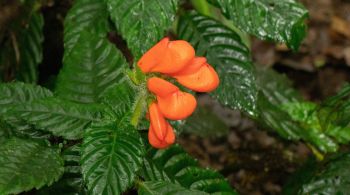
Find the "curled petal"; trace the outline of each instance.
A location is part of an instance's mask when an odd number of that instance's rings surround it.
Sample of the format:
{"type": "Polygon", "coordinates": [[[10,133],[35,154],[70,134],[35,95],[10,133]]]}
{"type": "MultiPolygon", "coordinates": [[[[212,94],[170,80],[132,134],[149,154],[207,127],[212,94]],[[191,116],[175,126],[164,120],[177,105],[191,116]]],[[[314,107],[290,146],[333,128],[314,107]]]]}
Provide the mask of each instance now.
{"type": "Polygon", "coordinates": [[[179,88],[173,84],[163,79],[157,77],[153,77],[147,80],[147,86],[149,90],[150,91],[158,96],[164,97],[175,92],[179,91],[179,88]]]}
{"type": "Polygon", "coordinates": [[[184,75],[191,74],[197,72],[207,61],[205,57],[196,57],[189,61],[186,65],[182,70],[171,75],[169,76],[184,75]]]}
{"type": "Polygon", "coordinates": [[[173,130],[169,123],[167,123],[167,133],[164,139],[158,139],[158,138],[155,133],[153,128],[150,126],[148,134],[149,143],[154,147],[157,148],[162,149],[167,147],[175,142],[175,135],[173,130]]]}
{"type": "Polygon", "coordinates": [[[167,122],[161,112],[156,103],[152,103],[149,107],[150,126],[151,126],[155,134],[155,135],[158,139],[162,140],[165,138],[167,129],[167,122]]]}
{"type": "Polygon", "coordinates": [[[207,63],[205,63],[201,65],[201,67],[196,71],[191,73],[185,74],[178,74],[173,76],[175,77],[180,84],[192,90],[199,92],[208,92],[212,91],[218,87],[219,83],[219,78],[215,70],[207,63]]]}
{"type": "Polygon", "coordinates": [[[195,97],[191,94],[185,92],[179,91],[165,97],[163,97],[157,96],[158,105],[160,110],[166,119],[167,118],[173,120],[180,120],[186,118],[191,115],[194,111],[196,107],[197,103],[195,97]]]}
{"type": "Polygon", "coordinates": [[[150,49],[145,53],[137,63],[140,68],[143,72],[151,72],[152,68],[153,68],[159,64],[160,60],[159,56],[164,54],[167,49],[168,44],[169,42],[169,38],[165,37],[167,38],[164,38],[150,49]]]}
{"type": "Polygon", "coordinates": [[[195,52],[192,46],[187,42],[183,40],[169,41],[169,38],[165,38],[158,43],[143,55],[141,59],[138,61],[138,65],[143,72],[158,72],[167,74],[171,74],[179,71],[183,69],[190,60],[194,58],[195,52]],[[166,48],[164,46],[166,42],[166,48]]]}

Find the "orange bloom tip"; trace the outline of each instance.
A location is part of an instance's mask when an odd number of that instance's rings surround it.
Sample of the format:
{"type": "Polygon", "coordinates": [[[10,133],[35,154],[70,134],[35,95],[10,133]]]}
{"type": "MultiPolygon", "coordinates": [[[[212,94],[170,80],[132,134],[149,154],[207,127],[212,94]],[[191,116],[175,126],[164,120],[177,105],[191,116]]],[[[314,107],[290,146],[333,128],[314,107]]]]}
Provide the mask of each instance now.
{"type": "Polygon", "coordinates": [[[166,37],[164,38],[150,49],[141,57],[137,64],[143,72],[148,73],[146,72],[151,72],[152,68],[154,68],[159,62],[159,54],[165,53],[163,52],[166,51],[167,46],[169,42],[169,38],[167,37],[166,37]]]}
{"type": "Polygon", "coordinates": [[[138,62],[138,66],[140,67],[143,72],[158,72],[167,74],[171,74],[179,71],[183,69],[190,60],[194,58],[195,54],[195,50],[187,41],[181,40],[171,41],[170,42],[168,38],[164,38],[158,43],[148,51],[144,54],[138,62]]]}
{"type": "Polygon", "coordinates": [[[169,123],[168,125],[167,123],[167,133],[165,138],[163,139],[158,139],[158,138],[155,133],[152,127],[153,126],[150,126],[148,134],[148,139],[150,144],[155,148],[162,149],[166,148],[171,145],[175,142],[175,135],[173,130],[169,123]]]}
{"type": "MultiPolygon", "coordinates": [[[[198,70],[191,73],[188,70],[188,74],[178,74],[173,76],[175,77],[180,84],[194,91],[201,92],[210,92],[214,90],[218,87],[219,83],[219,78],[216,72],[212,66],[205,62],[206,63],[202,64],[198,70]]],[[[198,66],[198,63],[193,66],[198,66]]]]}
{"type": "Polygon", "coordinates": [[[156,137],[161,140],[165,138],[167,129],[167,124],[168,124],[161,112],[157,104],[153,102],[149,107],[150,126],[151,126],[154,132],[156,137]]]}
{"type": "Polygon", "coordinates": [[[158,105],[160,110],[164,116],[164,117],[169,119],[172,120],[181,120],[186,118],[191,115],[194,111],[196,107],[197,103],[195,97],[191,94],[185,92],[179,91],[168,96],[164,97],[157,96],[158,105]]]}
{"type": "Polygon", "coordinates": [[[196,57],[194,58],[186,64],[186,66],[180,71],[169,76],[184,75],[191,74],[197,72],[207,61],[205,57],[196,57]]]}
{"type": "Polygon", "coordinates": [[[149,90],[150,91],[158,96],[164,97],[177,91],[179,91],[179,88],[173,84],[163,79],[157,77],[153,77],[147,80],[147,86],[149,90]]]}

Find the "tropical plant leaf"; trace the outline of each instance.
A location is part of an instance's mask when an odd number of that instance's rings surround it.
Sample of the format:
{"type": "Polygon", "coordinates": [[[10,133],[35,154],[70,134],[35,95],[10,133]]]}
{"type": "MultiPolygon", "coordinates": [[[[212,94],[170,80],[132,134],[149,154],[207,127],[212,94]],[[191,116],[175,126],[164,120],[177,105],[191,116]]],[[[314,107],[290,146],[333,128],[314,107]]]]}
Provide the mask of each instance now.
{"type": "Polygon", "coordinates": [[[83,195],[87,194],[87,190],[84,184],[81,172],[80,159],[80,154],[81,146],[79,145],[74,145],[74,146],[67,148],[63,153],[63,157],[65,165],[65,170],[63,175],[60,180],[59,180],[52,185],[47,187],[43,188],[36,193],[40,195],[55,194],[59,194],[57,193],[68,195],[83,195]]]}
{"type": "Polygon", "coordinates": [[[294,174],[291,179],[285,187],[283,191],[285,195],[304,194],[348,194],[350,186],[350,171],[348,167],[350,166],[350,155],[347,153],[341,153],[343,154],[338,154],[325,161],[318,164],[314,161],[307,164],[294,174]]]}
{"type": "Polygon", "coordinates": [[[197,106],[196,111],[186,120],[186,124],[184,127],[184,132],[192,133],[201,136],[201,137],[218,136],[226,135],[228,133],[229,129],[228,125],[215,114],[212,109],[206,106],[197,106]]]}
{"type": "Polygon", "coordinates": [[[64,170],[63,165],[63,161],[59,154],[59,150],[33,140],[27,140],[13,137],[0,145],[0,194],[15,194],[35,188],[39,189],[45,185],[49,185],[60,178],[64,170]]]}
{"type": "Polygon", "coordinates": [[[31,102],[38,99],[49,97],[53,96],[52,92],[42,87],[30,84],[27,84],[19,82],[16,82],[12,83],[0,83],[0,114],[2,114],[11,107],[15,105],[27,102],[31,102]]]}
{"type": "Polygon", "coordinates": [[[106,89],[113,84],[120,82],[124,79],[124,75],[123,71],[127,67],[127,63],[121,53],[110,43],[104,38],[99,37],[86,31],[82,31],[80,34],[79,40],[72,49],[72,52],[64,58],[64,65],[58,77],[57,86],[56,91],[58,95],[64,99],[80,103],[93,103],[97,102],[106,89]]]}
{"type": "Polygon", "coordinates": [[[180,38],[190,41],[195,48],[199,56],[205,55],[207,58],[209,63],[214,66],[220,77],[220,85],[211,95],[215,97],[222,104],[234,109],[239,109],[253,116],[257,115],[256,110],[257,92],[256,88],[254,75],[253,73],[254,69],[251,62],[249,50],[244,44],[238,34],[225,26],[214,20],[196,13],[192,12],[193,13],[182,16],[179,21],[178,34],[180,38]]]}
{"type": "Polygon", "coordinates": [[[82,138],[84,129],[93,121],[98,121],[102,116],[101,112],[103,108],[96,105],[83,105],[66,101],[61,100],[56,98],[48,98],[28,103],[20,104],[14,107],[8,111],[5,115],[5,119],[9,119],[13,118],[19,120],[25,121],[26,124],[31,125],[36,129],[50,132],[56,136],[61,136],[66,139],[73,140],[82,138]]]}
{"type": "Polygon", "coordinates": [[[84,138],[84,142],[82,148],[82,172],[90,194],[120,194],[130,187],[136,175],[136,173],[141,166],[144,149],[142,140],[139,134],[136,130],[130,123],[130,114],[120,110],[120,116],[115,120],[109,120],[96,123],[92,123],[91,127],[86,130],[84,138]]]}
{"type": "Polygon", "coordinates": [[[112,19],[117,29],[125,39],[130,49],[136,60],[162,38],[166,35],[166,31],[170,28],[175,18],[178,0],[130,0],[126,1],[122,0],[107,0],[108,4],[108,8],[112,19]]]}
{"type": "Polygon", "coordinates": [[[235,25],[244,31],[254,35],[263,40],[271,40],[286,43],[288,47],[296,51],[306,34],[306,28],[305,21],[308,16],[308,12],[303,5],[294,0],[253,0],[209,0],[209,2],[221,9],[222,12],[225,16],[233,21],[235,25]]]}
{"type": "Polygon", "coordinates": [[[172,195],[208,195],[208,193],[203,192],[194,190],[190,190],[185,188],[180,185],[164,181],[150,181],[146,182],[140,182],[138,186],[138,194],[141,195],[157,195],[161,194],[172,195]]]}
{"type": "Polygon", "coordinates": [[[148,153],[144,162],[143,167],[140,172],[141,177],[143,177],[145,181],[166,181],[178,184],[187,189],[200,191],[208,193],[229,194],[237,194],[230,186],[224,178],[223,176],[213,170],[200,168],[198,165],[197,161],[184,152],[177,144],[165,150],[152,150],[148,153]]]}
{"type": "Polygon", "coordinates": [[[21,81],[29,83],[36,83],[38,80],[38,71],[37,69],[43,58],[43,50],[42,45],[44,38],[43,33],[43,29],[44,21],[43,16],[39,13],[34,12],[29,21],[28,26],[20,31],[17,36],[18,42],[18,64],[19,70],[16,71],[16,78],[21,81]]]}
{"type": "Polygon", "coordinates": [[[106,37],[109,29],[108,24],[108,15],[107,6],[105,1],[97,0],[75,0],[72,8],[68,12],[64,22],[64,57],[69,56],[70,52],[75,46],[78,42],[81,35],[84,31],[89,31],[94,35],[102,38],[106,37]]]}

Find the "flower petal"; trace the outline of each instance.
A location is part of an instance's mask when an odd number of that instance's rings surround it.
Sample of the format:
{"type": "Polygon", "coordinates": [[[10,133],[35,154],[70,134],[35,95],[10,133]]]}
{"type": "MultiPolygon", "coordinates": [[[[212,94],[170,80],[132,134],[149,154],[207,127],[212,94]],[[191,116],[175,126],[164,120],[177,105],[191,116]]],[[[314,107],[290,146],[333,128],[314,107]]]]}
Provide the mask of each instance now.
{"type": "Polygon", "coordinates": [[[154,131],[155,134],[158,139],[163,140],[166,136],[167,126],[167,122],[161,112],[156,103],[151,103],[150,107],[149,105],[150,124],[150,125],[154,131]]]}
{"type": "Polygon", "coordinates": [[[147,80],[147,86],[149,90],[150,91],[156,95],[159,96],[163,97],[173,93],[180,90],[179,89],[179,88],[173,84],[163,79],[157,77],[153,77],[147,80]]]}
{"type": "Polygon", "coordinates": [[[191,115],[194,111],[196,107],[197,103],[195,97],[191,94],[185,92],[179,91],[165,97],[157,96],[158,106],[164,117],[173,120],[180,120],[186,118],[191,115]]]}

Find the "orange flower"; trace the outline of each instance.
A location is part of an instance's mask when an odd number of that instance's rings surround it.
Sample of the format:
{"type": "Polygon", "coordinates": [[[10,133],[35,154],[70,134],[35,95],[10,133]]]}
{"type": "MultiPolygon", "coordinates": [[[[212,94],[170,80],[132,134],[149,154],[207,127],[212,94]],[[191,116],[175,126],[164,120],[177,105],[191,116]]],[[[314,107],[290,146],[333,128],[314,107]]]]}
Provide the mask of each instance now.
{"type": "Polygon", "coordinates": [[[150,124],[148,135],[149,142],[153,147],[158,148],[164,148],[174,143],[175,139],[175,135],[173,129],[170,125],[165,119],[159,109],[157,104],[156,103],[152,103],[149,108],[150,124]]]}
{"type": "Polygon", "coordinates": [[[146,73],[149,72],[158,72],[167,74],[171,74],[179,71],[183,69],[186,64],[195,56],[195,52],[192,46],[188,42],[181,40],[173,41],[169,41],[169,38],[166,37],[159,42],[144,54],[141,58],[137,63],[141,70],[146,73]]]}
{"type": "Polygon", "coordinates": [[[172,75],[175,79],[176,78],[179,83],[188,88],[195,91],[200,92],[208,92],[212,91],[218,87],[219,83],[219,78],[215,70],[207,63],[206,58],[202,57],[194,57],[183,70],[179,72],[172,75]]]}
{"type": "Polygon", "coordinates": [[[180,120],[188,117],[193,113],[195,109],[197,104],[196,100],[193,95],[185,92],[180,91],[178,87],[167,81],[156,77],[151,77],[148,81],[147,85],[149,90],[157,96],[158,105],[160,110],[165,117],[172,120],[180,120]]]}

